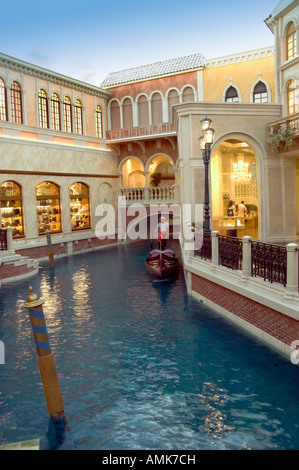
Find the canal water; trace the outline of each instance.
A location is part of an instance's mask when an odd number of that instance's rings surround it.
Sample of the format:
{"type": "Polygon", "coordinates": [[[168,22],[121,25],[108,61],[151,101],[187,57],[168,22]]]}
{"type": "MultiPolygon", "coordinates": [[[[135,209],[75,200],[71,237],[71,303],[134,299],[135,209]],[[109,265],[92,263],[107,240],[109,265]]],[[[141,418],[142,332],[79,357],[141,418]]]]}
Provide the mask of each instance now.
{"type": "Polygon", "coordinates": [[[284,359],[228,322],[210,309],[187,295],[182,269],[177,279],[170,281],[156,281],[146,272],[144,260],[150,248],[146,241],[56,260],[54,269],[45,264],[41,265],[39,275],[28,280],[2,287],[0,294],[0,339],[5,345],[5,364],[0,364],[0,445],[38,438],[42,449],[152,450],[257,449],[299,449],[299,370],[288,358],[284,359]],[[29,294],[29,284],[44,301],[43,305],[52,351],[55,357],[64,402],[68,428],[60,444],[52,439],[28,312],[23,305],[29,294]]]}

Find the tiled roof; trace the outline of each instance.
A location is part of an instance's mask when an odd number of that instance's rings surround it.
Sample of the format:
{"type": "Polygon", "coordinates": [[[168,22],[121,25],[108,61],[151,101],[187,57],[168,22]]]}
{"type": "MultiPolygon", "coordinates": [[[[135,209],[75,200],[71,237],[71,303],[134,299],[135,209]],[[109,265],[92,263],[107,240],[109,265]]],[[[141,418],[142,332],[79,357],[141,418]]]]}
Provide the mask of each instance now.
{"type": "Polygon", "coordinates": [[[147,79],[170,74],[183,71],[191,70],[200,67],[204,58],[200,53],[191,55],[168,60],[124,70],[110,73],[101,84],[102,87],[108,86],[107,87],[144,79],[147,79]]]}

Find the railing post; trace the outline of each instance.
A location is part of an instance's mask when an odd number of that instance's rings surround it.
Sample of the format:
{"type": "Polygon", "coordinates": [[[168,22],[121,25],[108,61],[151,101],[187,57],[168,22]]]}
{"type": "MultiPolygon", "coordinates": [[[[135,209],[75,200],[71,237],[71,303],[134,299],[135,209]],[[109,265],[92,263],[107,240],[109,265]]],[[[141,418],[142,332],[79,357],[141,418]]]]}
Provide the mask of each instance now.
{"type": "Polygon", "coordinates": [[[287,274],[286,289],[287,293],[294,293],[298,292],[298,245],[294,243],[291,243],[286,246],[287,256],[287,274]]]}
{"type": "Polygon", "coordinates": [[[219,238],[218,239],[219,232],[217,231],[212,231],[211,234],[211,249],[212,253],[211,266],[213,267],[218,266],[219,262],[219,246],[218,248],[219,238]]]}
{"type": "Polygon", "coordinates": [[[248,279],[251,275],[251,243],[252,237],[250,236],[245,236],[243,237],[242,238],[242,252],[243,260],[242,265],[243,269],[242,270],[242,279],[248,279]]]}
{"type": "Polygon", "coordinates": [[[8,226],[6,230],[7,240],[7,251],[12,252],[14,252],[13,245],[13,244],[12,227],[8,226]]]}

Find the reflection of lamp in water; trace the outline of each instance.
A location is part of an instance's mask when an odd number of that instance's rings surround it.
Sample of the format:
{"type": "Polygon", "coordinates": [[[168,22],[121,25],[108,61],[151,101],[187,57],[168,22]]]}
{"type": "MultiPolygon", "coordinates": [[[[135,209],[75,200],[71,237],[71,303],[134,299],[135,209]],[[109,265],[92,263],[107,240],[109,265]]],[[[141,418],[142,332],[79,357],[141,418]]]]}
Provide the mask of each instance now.
{"type": "Polygon", "coordinates": [[[252,176],[249,172],[249,163],[245,163],[241,154],[240,156],[239,154],[237,162],[233,164],[233,173],[231,173],[231,178],[233,181],[244,182],[248,182],[251,180],[252,176]]]}

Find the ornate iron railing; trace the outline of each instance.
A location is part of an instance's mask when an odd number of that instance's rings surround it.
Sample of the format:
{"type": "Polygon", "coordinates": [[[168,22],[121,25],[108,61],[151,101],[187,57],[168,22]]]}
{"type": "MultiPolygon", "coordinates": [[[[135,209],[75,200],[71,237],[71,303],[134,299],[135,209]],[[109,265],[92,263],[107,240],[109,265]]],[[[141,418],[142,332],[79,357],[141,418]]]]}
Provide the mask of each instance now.
{"type": "Polygon", "coordinates": [[[275,245],[255,241],[251,241],[251,275],[254,277],[260,277],[271,282],[277,282],[286,286],[287,276],[287,252],[285,246],[275,245]]]}
{"type": "Polygon", "coordinates": [[[7,250],[7,230],[5,229],[0,229],[0,250],[7,250]]]}
{"type": "Polygon", "coordinates": [[[235,237],[229,236],[219,235],[219,265],[221,265],[229,268],[238,270],[242,270],[243,248],[242,239],[235,237]]]}
{"type": "Polygon", "coordinates": [[[195,251],[194,254],[194,255],[199,257],[205,260],[211,260],[212,258],[212,252],[211,237],[211,233],[209,232],[203,232],[203,241],[202,245],[200,249],[195,251]]]}

